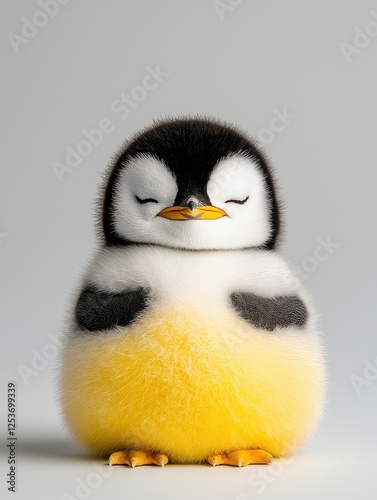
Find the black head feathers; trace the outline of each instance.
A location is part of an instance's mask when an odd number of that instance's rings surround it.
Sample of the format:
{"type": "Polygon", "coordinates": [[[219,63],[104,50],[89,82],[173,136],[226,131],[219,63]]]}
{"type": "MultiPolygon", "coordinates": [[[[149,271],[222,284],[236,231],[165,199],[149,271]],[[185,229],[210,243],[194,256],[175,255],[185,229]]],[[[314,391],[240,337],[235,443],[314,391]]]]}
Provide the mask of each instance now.
{"type": "Polygon", "coordinates": [[[176,178],[178,189],[176,201],[178,205],[189,195],[194,195],[207,205],[211,204],[206,187],[211,173],[220,160],[236,154],[251,158],[261,171],[266,185],[269,198],[271,234],[262,247],[266,249],[274,249],[280,230],[280,213],[271,171],[266,159],[260,151],[249,138],[233,126],[208,119],[192,118],[181,118],[158,122],[153,126],[143,131],[124,147],[119,152],[109,172],[105,186],[101,209],[101,220],[106,245],[123,245],[137,242],[128,240],[117,233],[114,223],[114,201],[116,188],[120,173],[130,159],[144,155],[150,155],[163,162],[176,178]]]}

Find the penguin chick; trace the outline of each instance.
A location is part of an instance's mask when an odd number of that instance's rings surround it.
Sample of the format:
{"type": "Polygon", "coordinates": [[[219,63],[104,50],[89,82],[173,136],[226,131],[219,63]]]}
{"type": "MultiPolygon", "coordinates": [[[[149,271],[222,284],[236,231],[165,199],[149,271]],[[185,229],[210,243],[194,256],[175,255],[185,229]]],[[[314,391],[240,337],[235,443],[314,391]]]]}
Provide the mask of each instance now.
{"type": "Polygon", "coordinates": [[[133,466],[148,464],[164,465],[168,462],[224,464],[239,466],[269,463],[272,457],[280,457],[293,451],[313,433],[321,416],[325,391],[325,376],[323,352],[311,302],[298,279],[276,250],[280,229],[280,215],[272,175],[265,158],[252,141],[234,127],[206,119],[187,118],[160,122],[139,134],[119,152],[110,170],[101,193],[101,243],[82,278],[71,314],[63,355],[61,382],[62,404],[67,424],[76,439],[99,456],[110,455],[109,463],[133,466]]]}

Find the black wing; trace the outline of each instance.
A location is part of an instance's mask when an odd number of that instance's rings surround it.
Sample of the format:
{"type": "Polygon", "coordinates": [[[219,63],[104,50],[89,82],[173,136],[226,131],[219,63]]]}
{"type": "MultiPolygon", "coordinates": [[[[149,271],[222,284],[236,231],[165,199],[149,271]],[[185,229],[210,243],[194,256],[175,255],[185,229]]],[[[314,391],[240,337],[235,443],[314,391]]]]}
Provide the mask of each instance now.
{"type": "Polygon", "coordinates": [[[99,291],[92,286],[88,286],[81,293],[76,305],[75,316],[78,327],[82,330],[87,330],[92,332],[109,329],[115,326],[129,326],[143,310],[147,307],[148,303],[149,289],[141,288],[121,293],[115,293],[99,291]]]}
{"type": "Polygon", "coordinates": [[[261,329],[272,331],[277,328],[283,328],[291,326],[303,327],[306,323],[308,318],[307,308],[301,299],[296,296],[280,296],[273,298],[265,298],[250,293],[240,292],[233,292],[230,297],[233,306],[241,317],[248,321],[254,326],[261,329]]]}

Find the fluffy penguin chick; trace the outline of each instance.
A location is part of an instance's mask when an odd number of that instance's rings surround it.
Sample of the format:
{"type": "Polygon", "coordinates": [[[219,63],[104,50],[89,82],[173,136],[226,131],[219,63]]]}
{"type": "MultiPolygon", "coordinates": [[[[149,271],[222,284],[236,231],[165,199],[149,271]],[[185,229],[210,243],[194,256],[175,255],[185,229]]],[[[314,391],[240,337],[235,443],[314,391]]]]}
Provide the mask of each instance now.
{"type": "Polygon", "coordinates": [[[317,426],[323,408],[325,380],[322,346],[311,304],[301,284],[275,249],[279,233],[280,215],[271,173],[264,157],[254,144],[234,127],[203,119],[178,119],[159,123],[143,132],[121,150],[110,170],[101,195],[101,227],[103,243],[92,259],[81,281],[72,313],[63,354],[61,383],[62,401],[66,421],[76,439],[98,455],[110,455],[109,463],[130,465],[208,462],[213,465],[226,464],[239,466],[269,463],[271,458],[285,455],[305,441],[317,426]]]}

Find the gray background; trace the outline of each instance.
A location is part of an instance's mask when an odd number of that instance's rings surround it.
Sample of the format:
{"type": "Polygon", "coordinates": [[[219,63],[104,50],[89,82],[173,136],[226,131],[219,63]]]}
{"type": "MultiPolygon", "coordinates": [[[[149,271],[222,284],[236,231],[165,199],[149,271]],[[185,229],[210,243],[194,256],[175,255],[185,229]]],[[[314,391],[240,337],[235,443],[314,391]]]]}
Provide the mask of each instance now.
{"type": "MultiPolygon", "coordinates": [[[[1,2],[2,109],[0,211],[1,323],[1,433],[6,442],[6,381],[18,381],[18,433],[19,439],[18,494],[19,498],[64,498],[64,493],[79,499],[78,480],[87,480],[96,462],[70,443],[61,427],[56,392],[56,349],[48,350],[52,359],[40,362],[38,369],[25,382],[19,372],[33,366],[36,351],[41,353],[51,341],[47,334],[60,332],[69,292],[96,244],[93,225],[93,207],[102,171],[123,140],[155,118],[171,115],[203,113],[235,122],[255,137],[268,126],[277,109],[295,116],[265,145],[276,171],[285,205],[286,231],[282,249],[287,259],[306,274],[305,281],[318,306],[327,346],[330,383],[327,414],[316,436],[301,453],[289,460],[276,461],[274,468],[252,467],[241,469],[194,466],[145,467],[137,470],[118,468],[90,488],[87,498],[178,498],[209,498],[243,500],[250,498],[356,498],[377,491],[373,475],[376,464],[377,371],[363,374],[367,361],[377,365],[375,314],[376,246],[376,135],[377,39],[373,37],[347,61],[339,44],[354,44],[355,26],[363,30],[377,6],[372,0],[346,1],[260,0],[236,2],[220,18],[212,0],[170,1],[71,0],[15,54],[7,34],[21,32],[23,15],[30,19],[41,9],[35,1],[1,2]],[[110,118],[115,127],[82,163],[59,182],[51,166],[54,161],[64,162],[66,145],[74,147],[83,139],[82,129],[95,129],[102,118],[110,118]],[[112,102],[141,84],[148,65],[169,73],[123,120],[110,109],[112,102]],[[313,260],[320,237],[338,244],[321,262],[313,260]],[[362,377],[365,382],[357,393],[352,383],[352,377],[362,377]]],[[[1,490],[7,492],[3,472],[1,490]]],[[[6,470],[5,453],[0,466],[6,470]]]]}

